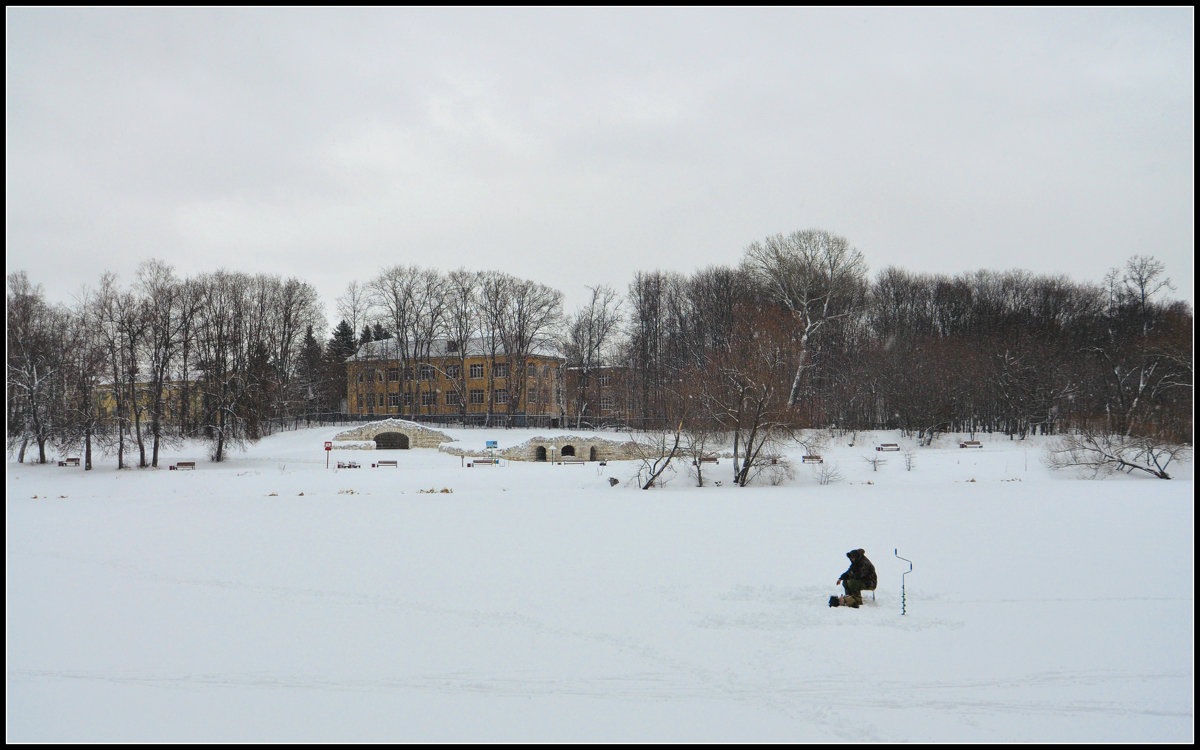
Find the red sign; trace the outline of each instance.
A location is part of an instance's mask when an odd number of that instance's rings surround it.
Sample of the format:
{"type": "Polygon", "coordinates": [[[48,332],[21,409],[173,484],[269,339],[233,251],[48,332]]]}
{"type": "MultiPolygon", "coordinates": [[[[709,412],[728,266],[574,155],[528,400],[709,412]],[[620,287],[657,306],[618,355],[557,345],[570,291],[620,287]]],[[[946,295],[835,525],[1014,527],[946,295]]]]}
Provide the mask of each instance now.
{"type": "Polygon", "coordinates": [[[332,442],[325,442],[324,446],[326,451],[330,451],[332,447],[332,442]]]}

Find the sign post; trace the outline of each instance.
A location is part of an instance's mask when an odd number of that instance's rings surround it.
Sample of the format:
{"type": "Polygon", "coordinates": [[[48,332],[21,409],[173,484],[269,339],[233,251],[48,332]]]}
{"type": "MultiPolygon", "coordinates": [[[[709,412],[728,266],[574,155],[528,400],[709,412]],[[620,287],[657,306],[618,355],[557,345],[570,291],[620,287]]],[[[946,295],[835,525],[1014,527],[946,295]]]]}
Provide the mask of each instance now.
{"type": "Polygon", "coordinates": [[[324,444],[324,448],[326,452],[327,460],[326,468],[329,469],[329,458],[330,452],[332,448],[332,442],[326,441],[324,444]]]}

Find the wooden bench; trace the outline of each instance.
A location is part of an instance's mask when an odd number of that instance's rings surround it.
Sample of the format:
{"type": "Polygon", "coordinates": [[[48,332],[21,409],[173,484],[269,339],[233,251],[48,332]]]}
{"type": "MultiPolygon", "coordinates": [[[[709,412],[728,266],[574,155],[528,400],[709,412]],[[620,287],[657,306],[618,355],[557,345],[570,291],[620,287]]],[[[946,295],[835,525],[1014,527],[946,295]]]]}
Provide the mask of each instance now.
{"type": "Polygon", "coordinates": [[[80,458],[66,458],[58,461],[58,466],[80,466],[80,458]]]}
{"type": "Polygon", "coordinates": [[[181,461],[176,464],[169,467],[170,470],[195,470],[196,465],[194,461],[181,461]]]}
{"type": "Polygon", "coordinates": [[[980,441],[964,441],[960,443],[960,448],[982,448],[983,446],[980,441]]]}
{"type": "Polygon", "coordinates": [[[360,464],[354,461],[338,461],[337,468],[341,469],[345,468],[346,469],[361,468],[360,464]]]}
{"type": "Polygon", "coordinates": [[[376,467],[382,467],[387,466],[394,467],[398,468],[398,461],[394,460],[381,460],[371,466],[376,467]]]}
{"type": "Polygon", "coordinates": [[[562,457],[554,463],[561,465],[582,465],[586,463],[586,459],[575,457],[562,457]]]}
{"type": "Polygon", "coordinates": [[[693,465],[695,466],[701,463],[708,463],[719,464],[719,457],[702,457],[697,460],[693,460],[693,465]]]}
{"type": "Polygon", "coordinates": [[[823,463],[823,457],[818,455],[806,455],[802,457],[802,463],[806,464],[809,463],[823,463]]]}
{"type": "Polygon", "coordinates": [[[466,467],[470,468],[474,465],[481,465],[496,466],[500,465],[500,458],[482,457],[477,458],[473,458],[466,463],[466,467]]]}
{"type": "Polygon", "coordinates": [[[877,451],[897,451],[897,452],[901,450],[898,444],[889,443],[885,443],[875,447],[877,451]]]}

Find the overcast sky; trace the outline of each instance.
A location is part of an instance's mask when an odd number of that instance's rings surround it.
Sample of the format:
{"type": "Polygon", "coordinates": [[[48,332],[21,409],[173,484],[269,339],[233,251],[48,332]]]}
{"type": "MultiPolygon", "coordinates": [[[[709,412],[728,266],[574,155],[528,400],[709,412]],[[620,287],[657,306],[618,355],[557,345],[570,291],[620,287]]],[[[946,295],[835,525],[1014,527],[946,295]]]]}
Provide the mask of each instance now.
{"type": "Polygon", "coordinates": [[[892,264],[920,273],[1019,268],[1093,282],[1136,253],[1160,258],[1177,285],[1174,298],[1194,300],[1194,9],[1156,9],[168,9],[7,9],[6,14],[6,262],[62,302],[110,269],[129,283],[140,260],[161,257],[185,276],[222,268],[296,276],[314,285],[331,308],[350,281],[366,282],[386,265],[415,264],[442,269],[499,269],[563,290],[569,311],[583,302],[588,285],[607,284],[624,293],[636,270],[691,271],[738,262],[747,244],[773,234],[817,227],[844,236],[863,253],[873,274],[892,264]]]}

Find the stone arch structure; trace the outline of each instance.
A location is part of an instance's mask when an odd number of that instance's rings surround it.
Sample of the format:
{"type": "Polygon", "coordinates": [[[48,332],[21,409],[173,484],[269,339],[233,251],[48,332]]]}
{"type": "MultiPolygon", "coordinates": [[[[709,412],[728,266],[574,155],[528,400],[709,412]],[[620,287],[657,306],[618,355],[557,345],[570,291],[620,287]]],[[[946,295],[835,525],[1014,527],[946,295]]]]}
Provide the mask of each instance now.
{"type": "Polygon", "coordinates": [[[375,437],[376,449],[399,449],[406,450],[410,448],[410,443],[409,436],[402,432],[380,432],[375,437]]]}
{"type": "MultiPolygon", "coordinates": [[[[500,453],[503,457],[513,461],[547,461],[551,457],[584,457],[588,461],[605,461],[637,458],[639,454],[636,445],[629,441],[621,442],[601,438],[575,435],[565,435],[558,437],[535,437],[520,444],[505,449],[500,453]]],[[[450,452],[457,453],[459,449],[451,449],[450,452]]],[[[469,451],[464,450],[463,454],[470,455],[469,451]]]]}
{"type": "Polygon", "coordinates": [[[443,433],[406,420],[396,419],[385,419],[368,423],[360,427],[340,433],[334,439],[338,441],[375,442],[375,448],[385,449],[431,448],[436,449],[443,443],[451,442],[451,438],[443,433]]]}

